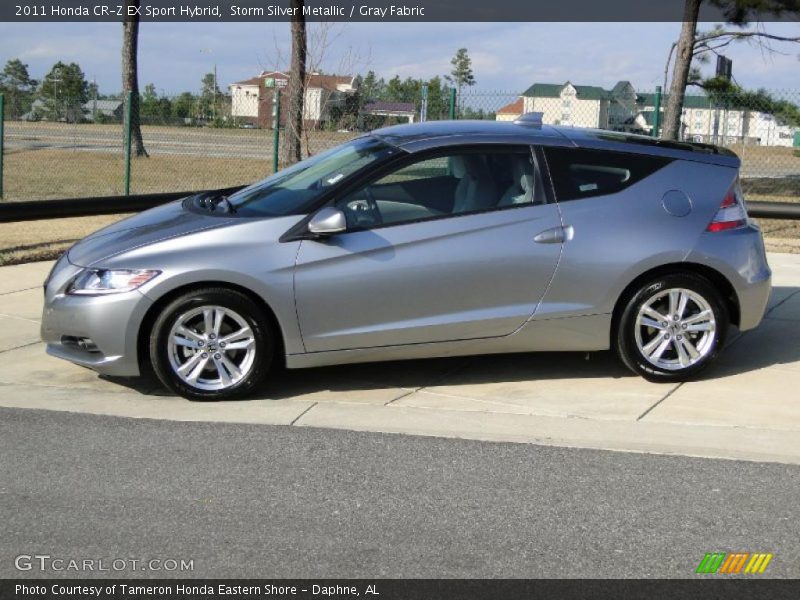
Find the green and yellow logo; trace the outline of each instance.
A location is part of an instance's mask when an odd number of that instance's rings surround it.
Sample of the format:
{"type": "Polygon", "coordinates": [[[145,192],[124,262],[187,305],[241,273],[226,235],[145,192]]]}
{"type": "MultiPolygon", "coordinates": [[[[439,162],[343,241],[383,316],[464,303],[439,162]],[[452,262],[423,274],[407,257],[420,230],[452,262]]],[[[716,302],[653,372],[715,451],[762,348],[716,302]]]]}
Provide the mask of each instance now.
{"type": "Polygon", "coordinates": [[[697,574],[712,574],[716,573],[727,574],[763,574],[773,557],[773,553],[749,553],[745,552],[733,553],[717,552],[719,553],[706,553],[696,570],[697,574]]]}

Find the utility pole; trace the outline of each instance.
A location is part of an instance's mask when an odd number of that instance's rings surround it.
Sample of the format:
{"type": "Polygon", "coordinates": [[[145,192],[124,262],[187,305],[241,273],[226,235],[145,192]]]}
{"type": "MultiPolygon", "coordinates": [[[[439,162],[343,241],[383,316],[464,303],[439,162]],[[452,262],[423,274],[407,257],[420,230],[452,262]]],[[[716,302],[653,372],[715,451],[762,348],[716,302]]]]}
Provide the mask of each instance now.
{"type": "MultiPolygon", "coordinates": [[[[212,121],[215,121],[216,117],[217,87],[217,66],[216,61],[213,66],[213,89],[212,91],[213,101],[211,109],[212,113],[212,121]]],[[[213,54],[214,53],[213,49],[209,48],[205,48],[200,50],[201,53],[213,54]]]]}
{"type": "Polygon", "coordinates": [[[427,121],[428,99],[428,85],[426,84],[421,87],[421,95],[420,118],[420,122],[424,122],[427,121]]]}
{"type": "MultiPolygon", "coordinates": [[[[714,117],[713,144],[724,144],[725,136],[727,133],[727,107],[725,107],[724,116],[725,114],[725,121],[723,125],[724,133],[720,136],[720,111],[721,107],[718,99],[714,104],[714,117]]],[[[732,60],[722,55],[717,55],[716,70],[716,77],[724,79],[729,82],[732,80],[732,60]]]]}
{"type": "Polygon", "coordinates": [[[58,101],[58,87],[57,89],[58,83],[62,80],[60,79],[61,73],[61,69],[54,69],[54,76],[53,80],[54,86],[54,102],[55,120],[57,121],[59,120],[58,101]]]}

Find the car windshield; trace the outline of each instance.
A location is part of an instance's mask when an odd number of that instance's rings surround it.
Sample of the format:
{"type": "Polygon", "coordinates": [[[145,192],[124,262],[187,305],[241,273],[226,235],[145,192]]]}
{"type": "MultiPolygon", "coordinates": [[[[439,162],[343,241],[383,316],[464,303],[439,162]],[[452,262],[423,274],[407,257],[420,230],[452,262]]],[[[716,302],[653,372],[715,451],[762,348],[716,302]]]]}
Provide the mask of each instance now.
{"type": "Polygon", "coordinates": [[[361,137],[302,161],[238,192],[229,196],[228,201],[237,215],[248,216],[280,216],[298,214],[304,214],[327,189],[367,166],[393,153],[398,152],[396,148],[372,137],[361,137]]]}

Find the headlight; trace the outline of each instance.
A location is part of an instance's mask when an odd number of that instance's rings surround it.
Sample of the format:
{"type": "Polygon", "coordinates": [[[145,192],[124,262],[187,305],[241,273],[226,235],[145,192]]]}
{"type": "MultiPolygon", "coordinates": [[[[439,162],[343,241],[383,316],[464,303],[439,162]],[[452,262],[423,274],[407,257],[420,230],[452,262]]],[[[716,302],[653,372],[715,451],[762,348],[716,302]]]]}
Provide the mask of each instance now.
{"type": "Polygon", "coordinates": [[[74,295],[100,295],[126,292],[134,290],[156,277],[161,272],[154,270],[118,270],[96,269],[85,269],[76,276],[67,288],[67,294],[74,295]]]}

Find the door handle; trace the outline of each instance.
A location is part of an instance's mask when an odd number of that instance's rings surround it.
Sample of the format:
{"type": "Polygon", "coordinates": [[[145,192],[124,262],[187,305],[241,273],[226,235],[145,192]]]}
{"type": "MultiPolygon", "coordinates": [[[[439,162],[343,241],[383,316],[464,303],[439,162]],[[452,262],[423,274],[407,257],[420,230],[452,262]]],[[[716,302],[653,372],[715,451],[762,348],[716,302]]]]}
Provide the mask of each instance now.
{"type": "Polygon", "coordinates": [[[560,226],[548,229],[541,232],[534,237],[534,241],[537,243],[549,244],[556,243],[562,243],[571,240],[574,234],[574,230],[572,226],[560,226]]]}

